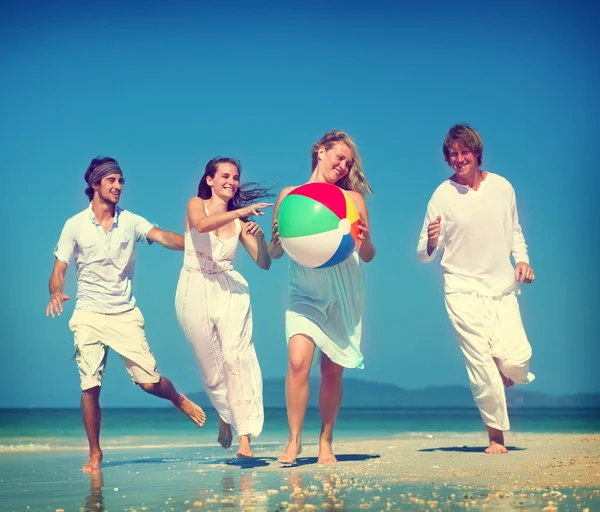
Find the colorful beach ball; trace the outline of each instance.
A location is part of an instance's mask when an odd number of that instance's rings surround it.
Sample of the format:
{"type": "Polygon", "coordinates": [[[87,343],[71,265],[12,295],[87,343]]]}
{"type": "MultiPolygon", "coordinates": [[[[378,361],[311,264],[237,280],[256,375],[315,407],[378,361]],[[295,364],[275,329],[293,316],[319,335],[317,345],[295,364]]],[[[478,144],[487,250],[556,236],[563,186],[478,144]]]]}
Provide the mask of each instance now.
{"type": "Polygon", "coordinates": [[[303,266],[311,268],[323,268],[332,266],[342,262],[355,250],[358,240],[359,213],[355,205],[347,193],[335,185],[324,183],[309,183],[296,188],[282,200],[277,214],[278,230],[283,249],[293,260],[303,266]]]}

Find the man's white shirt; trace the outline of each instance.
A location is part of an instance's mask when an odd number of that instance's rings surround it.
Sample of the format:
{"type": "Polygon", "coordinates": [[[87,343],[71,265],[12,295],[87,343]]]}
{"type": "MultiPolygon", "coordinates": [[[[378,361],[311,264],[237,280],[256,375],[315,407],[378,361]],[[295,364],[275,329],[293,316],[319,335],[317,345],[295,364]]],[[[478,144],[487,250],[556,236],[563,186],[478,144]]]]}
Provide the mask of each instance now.
{"type": "Polygon", "coordinates": [[[77,272],[77,296],[75,308],[101,313],[116,313],[132,310],[135,306],[135,299],[132,293],[132,282],[135,264],[135,242],[152,243],[147,240],[147,234],[155,225],[143,218],[117,206],[113,223],[107,234],[96,219],[90,203],[89,207],[66,221],[54,253],[57,259],[67,264],[74,258],[77,272]]]}
{"type": "Polygon", "coordinates": [[[474,293],[487,296],[499,296],[518,291],[519,286],[510,257],[516,262],[529,262],[525,240],[519,222],[514,188],[506,179],[489,171],[477,191],[449,180],[442,183],[433,194],[429,202],[417,249],[418,258],[424,263],[432,261],[439,249],[446,293],[474,293]],[[437,246],[431,255],[427,255],[428,224],[441,216],[441,230],[437,246]]]}

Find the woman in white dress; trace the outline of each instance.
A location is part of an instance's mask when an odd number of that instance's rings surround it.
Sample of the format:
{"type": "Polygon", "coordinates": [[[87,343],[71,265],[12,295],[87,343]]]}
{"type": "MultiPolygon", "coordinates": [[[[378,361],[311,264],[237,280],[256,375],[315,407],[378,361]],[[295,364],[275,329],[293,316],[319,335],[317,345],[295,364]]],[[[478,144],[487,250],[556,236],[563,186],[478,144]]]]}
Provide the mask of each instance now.
{"type": "Polygon", "coordinates": [[[269,270],[271,262],[263,232],[256,222],[250,221],[248,217],[264,215],[263,209],[273,205],[256,200],[263,200],[271,194],[257,183],[240,186],[241,164],[230,158],[216,157],[208,163],[198,188],[198,196],[189,199],[185,224],[185,244],[184,261],[176,293],[176,310],[179,323],[193,350],[200,367],[206,393],[220,416],[218,441],[225,450],[232,444],[232,425],[237,432],[239,442],[238,457],[252,457],[250,438],[260,435],[264,419],[261,373],[252,338],[252,317],[248,283],[232,266],[239,240],[261,269],[269,270]]]}

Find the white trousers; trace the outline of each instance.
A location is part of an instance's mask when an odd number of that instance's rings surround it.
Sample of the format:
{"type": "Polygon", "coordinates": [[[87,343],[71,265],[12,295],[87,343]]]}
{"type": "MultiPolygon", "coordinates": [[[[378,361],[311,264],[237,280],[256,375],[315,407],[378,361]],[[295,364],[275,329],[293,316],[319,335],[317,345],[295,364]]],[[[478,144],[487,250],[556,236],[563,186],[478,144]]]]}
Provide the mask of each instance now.
{"type": "Polygon", "coordinates": [[[261,433],[264,420],[261,373],[252,339],[252,315],[249,295],[248,284],[238,272],[230,271],[209,275],[183,268],[181,272],[176,294],[176,313],[180,325],[193,350],[200,367],[206,393],[221,418],[235,428],[239,435],[249,435],[256,437],[261,433]]]}
{"type": "Polygon", "coordinates": [[[535,376],[529,372],[529,360],[533,353],[524,330],[516,294],[511,294],[499,297],[481,296],[477,294],[450,293],[445,296],[446,307],[463,353],[473,396],[485,424],[499,430],[509,430],[510,426],[507,410],[505,391],[500,372],[518,384],[528,384],[534,380],[535,376]]]}

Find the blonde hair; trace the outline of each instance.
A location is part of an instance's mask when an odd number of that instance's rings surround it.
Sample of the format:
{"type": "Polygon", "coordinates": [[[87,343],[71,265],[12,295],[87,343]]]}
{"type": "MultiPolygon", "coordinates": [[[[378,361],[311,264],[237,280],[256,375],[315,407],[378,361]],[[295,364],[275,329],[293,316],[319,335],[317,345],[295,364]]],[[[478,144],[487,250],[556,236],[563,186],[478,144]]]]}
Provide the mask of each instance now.
{"type": "Polygon", "coordinates": [[[443,143],[443,152],[445,160],[449,165],[449,157],[452,146],[456,143],[469,149],[473,153],[477,154],[478,165],[482,165],[483,147],[483,142],[481,137],[477,131],[466,124],[455,124],[449,131],[443,143]]]}
{"type": "Polygon", "coordinates": [[[361,158],[356,145],[352,138],[346,133],[340,130],[331,130],[324,135],[321,139],[314,143],[311,150],[312,162],[312,171],[316,168],[319,162],[318,155],[318,150],[323,146],[327,151],[338,143],[343,143],[348,146],[352,154],[352,166],[348,174],[336,183],[340,188],[357,192],[364,196],[373,193],[362,168],[361,158]]]}

